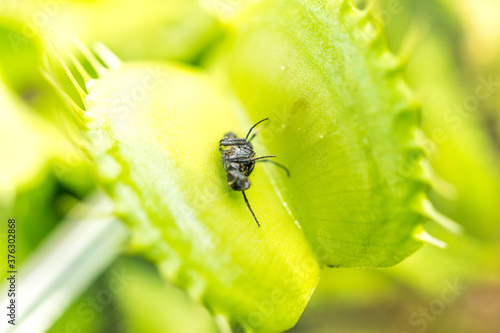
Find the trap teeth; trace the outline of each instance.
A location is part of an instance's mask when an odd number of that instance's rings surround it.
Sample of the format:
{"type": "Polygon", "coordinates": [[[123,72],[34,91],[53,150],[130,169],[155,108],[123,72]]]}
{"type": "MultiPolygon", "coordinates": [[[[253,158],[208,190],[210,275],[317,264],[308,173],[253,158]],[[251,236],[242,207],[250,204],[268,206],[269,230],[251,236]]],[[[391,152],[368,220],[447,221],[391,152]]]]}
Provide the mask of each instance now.
{"type": "Polygon", "coordinates": [[[461,234],[463,231],[463,227],[451,219],[441,213],[435,209],[431,202],[427,199],[422,199],[421,202],[424,214],[431,219],[449,231],[455,234],[461,234]]]}
{"type": "Polygon", "coordinates": [[[428,244],[430,244],[440,248],[444,249],[448,246],[447,245],[446,243],[434,237],[428,233],[422,228],[419,228],[421,229],[414,234],[414,238],[428,244]]]}
{"type": "Polygon", "coordinates": [[[232,333],[233,331],[231,328],[231,326],[228,319],[226,315],[219,313],[218,313],[214,315],[214,320],[219,330],[219,332],[224,333],[232,333]]]}
{"type": "Polygon", "coordinates": [[[116,68],[120,68],[121,62],[120,58],[113,53],[107,46],[100,42],[96,42],[93,47],[93,49],[95,52],[100,58],[108,68],[112,69],[116,68]]]}
{"type": "Polygon", "coordinates": [[[88,48],[84,43],[75,36],[71,36],[71,40],[75,46],[81,53],[86,59],[97,73],[99,77],[103,76],[106,72],[106,68],[103,67],[97,58],[88,48]]]}
{"type": "Polygon", "coordinates": [[[437,175],[437,174],[432,167],[430,163],[427,159],[421,159],[420,164],[425,176],[430,182],[434,190],[441,195],[446,198],[454,201],[457,197],[457,191],[455,187],[437,175]]]}

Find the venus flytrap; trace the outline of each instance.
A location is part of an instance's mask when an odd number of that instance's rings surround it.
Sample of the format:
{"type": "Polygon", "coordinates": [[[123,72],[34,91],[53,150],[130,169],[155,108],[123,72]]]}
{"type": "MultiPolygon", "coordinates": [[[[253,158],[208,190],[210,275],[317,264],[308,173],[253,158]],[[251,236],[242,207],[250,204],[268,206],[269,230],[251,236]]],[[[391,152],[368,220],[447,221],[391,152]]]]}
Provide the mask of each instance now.
{"type": "MultiPolygon", "coordinates": [[[[418,111],[400,75],[398,60],[388,50],[381,32],[367,13],[357,11],[349,1],[319,1],[311,8],[311,1],[257,1],[227,22],[230,35],[213,64],[214,76],[198,68],[162,62],[121,62],[101,45],[96,51],[106,68],[77,40],[77,45],[99,76],[93,80],[82,66],[75,66],[86,83],[81,87],[61,55],[60,61],[81,97],[84,108],[69,100],[72,116],[83,130],[88,144],[86,148],[100,178],[100,184],[114,200],[116,212],[132,230],[132,247],[156,263],[163,275],[210,308],[221,328],[240,326],[250,332],[276,332],[286,330],[295,324],[317,284],[322,266],[382,267],[396,264],[421,246],[422,241],[442,245],[425,232],[420,223],[431,217],[455,229],[455,224],[436,212],[424,196],[429,185],[419,164],[408,175],[398,172],[411,154],[423,155],[413,133],[418,130],[418,111]],[[252,186],[246,193],[263,228],[257,228],[240,194],[228,188],[217,144],[224,133],[234,131],[242,137],[251,124],[268,116],[271,125],[262,131],[262,142],[255,145],[260,153],[275,152],[291,172],[290,180],[278,175],[271,165],[258,165],[250,178],[252,186]],[[152,70],[158,79],[154,84],[143,84],[152,70]],[[125,100],[130,112],[125,112],[116,104],[125,100]]],[[[47,65],[47,77],[64,94],[47,65]]]]}
{"type": "Polygon", "coordinates": [[[283,205],[263,171],[256,169],[251,177],[256,187],[247,193],[265,226],[258,230],[241,197],[228,188],[220,162],[218,140],[229,128],[244,132],[221,90],[208,76],[192,68],[176,65],[148,63],[124,63],[110,69],[98,68],[102,76],[87,83],[87,93],[82,89],[86,111],[78,110],[86,125],[91,157],[101,177],[102,184],[115,201],[117,213],[128,223],[133,232],[133,246],[155,261],[163,273],[205,304],[215,313],[233,325],[238,324],[250,330],[253,327],[261,331],[279,331],[291,326],[298,319],[318,280],[320,270],[312,252],[304,237],[283,205]],[[132,113],[125,117],[113,107],[114,101],[121,100],[141,85],[144,75],[152,69],[158,70],[163,79],[156,88],[147,91],[147,98],[139,100],[132,113]],[[206,199],[209,188],[209,204],[203,204],[206,199]]]}
{"type": "Polygon", "coordinates": [[[232,22],[233,34],[226,48],[227,57],[221,61],[230,79],[230,84],[253,120],[268,115],[272,120],[275,113],[287,113],[289,117],[278,117],[284,129],[280,135],[265,143],[270,151],[279,151],[281,161],[290,167],[293,178],[280,183],[287,201],[312,244],[327,243],[331,254],[323,260],[327,265],[354,267],[381,267],[394,265],[420,247],[422,239],[439,245],[419,225],[427,219],[433,219],[454,230],[460,228],[435,211],[424,195],[430,185],[419,162],[424,155],[417,141],[419,110],[402,78],[398,59],[389,52],[381,28],[376,25],[369,11],[358,11],[350,1],[310,1],[263,1],[232,22]]]}

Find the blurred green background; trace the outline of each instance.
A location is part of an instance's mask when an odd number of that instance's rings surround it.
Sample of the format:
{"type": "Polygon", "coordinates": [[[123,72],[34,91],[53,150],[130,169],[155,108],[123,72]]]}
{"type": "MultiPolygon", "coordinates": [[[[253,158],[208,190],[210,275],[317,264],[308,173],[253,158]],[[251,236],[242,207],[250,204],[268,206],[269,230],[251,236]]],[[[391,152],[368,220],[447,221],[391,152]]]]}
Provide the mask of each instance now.
{"type": "MultiPolygon", "coordinates": [[[[446,250],[427,246],[394,268],[379,270],[327,269],[304,314],[292,332],[500,332],[500,19],[500,0],[426,0],[380,0],[369,4],[359,0],[358,7],[371,6],[377,21],[384,26],[393,52],[403,58],[406,64],[406,77],[422,106],[422,125],[427,137],[425,145],[431,163],[437,174],[456,189],[448,198],[430,191],[430,197],[439,210],[463,225],[466,231],[463,236],[452,236],[430,228],[432,233],[450,244],[446,250]]],[[[122,59],[168,59],[202,66],[206,58],[224,37],[224,26],[195,0],[143,0],[139,4],[132,0],[24,1],[0,0],[0,169],[0,219],[15,216],[18,222],[18,236],[22,243],[18,248],[18,261],[22,262],[57,225],[71,208],[94,190],[94,175],[84,156],[70,144],[60,130],[58,111],[61,107],[60,99],[41,74],[42,54],[47,50],[42,38],[55,32],[62,38],[76,34],[84,43],[103,42],[122,59]]],[[[65,313],[53,326],[49,332],[218,332],[212,318],[202,306],[193,302],[180,290],[162,280],[154,266],[132,254],[120,257],[65,313]],[[126,271],[131,277],[120,291],[104,301],[100,296],[120,271],[126,271]]],[[[6,236],[3,232],[0,236],[3,245],[6,236]]]]}

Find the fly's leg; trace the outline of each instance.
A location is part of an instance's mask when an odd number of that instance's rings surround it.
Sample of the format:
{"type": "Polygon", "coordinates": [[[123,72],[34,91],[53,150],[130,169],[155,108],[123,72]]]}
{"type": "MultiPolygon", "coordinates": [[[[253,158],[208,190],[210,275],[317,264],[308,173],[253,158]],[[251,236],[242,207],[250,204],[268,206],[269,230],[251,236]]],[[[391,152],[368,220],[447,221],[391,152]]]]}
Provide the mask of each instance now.
{"type": "Polygon", "coordinates": [[[260,224],[257,219],[252,209],[246,196],[245,191],[242,191],[243,196],[248,208],[249,208],[250,211],[254,219],[258,226],[259,228],[260,226],[260,224]]]}
{"type": "Polygon", "coordinates": [[[219,150],[222,150],[222,146],[239,146],[244,145],[248,142],[245,139],[241,138],[236,138],[234,139],[221,139],[219,143],[219,150]]]}
{"type": "Polygon", "coordinates": [[[233,157],[234,158],[228,157],[227,159],[228,161],[238,163],[248,163],[254,161],[260,160],[268,158],[274,158],[278,156],[276,155],[272,155],[270,156],[265,156],[253,158],[249,158],[233,157]]]}

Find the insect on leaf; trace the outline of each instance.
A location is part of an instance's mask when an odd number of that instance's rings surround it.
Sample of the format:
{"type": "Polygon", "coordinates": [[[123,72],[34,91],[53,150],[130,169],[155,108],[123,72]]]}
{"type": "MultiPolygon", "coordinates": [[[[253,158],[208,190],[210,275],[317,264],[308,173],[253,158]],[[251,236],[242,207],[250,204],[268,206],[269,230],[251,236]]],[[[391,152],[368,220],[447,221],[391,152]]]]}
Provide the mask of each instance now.
{"type": "MultiPolygon", "coordinates": [[[[229,39],[217,55],[211,75],[200,69],[162,62],[122,62],[101,46],[97,51],[106,68],[80,42],[74,41],[99,76],[78,89],[85,108],[71,102],[73,117],[85,133],[88,142],[86,149],[95,165],[102,185],[114,200],[117,212],[132,230],[132,246],[156,263],[162,273],[208,307],[221,327],[240,326],[250,332],[275,332],[287,330],[296,323],[316,285],[323,265],[351,267],[378,267],[394,265],[420,247],[421,240],[442,245],[423,230],[421,223],[429,216],[452,229],[457,226],[436,211],[424,195],[428,186],[422,165],[423,153],[416,141],[419,113],[398,71],[398,60],[389,52],[379,29],[374,24],[369,13],[357,11],[348,1],[295,1],[274,0],[255,2],[229,20],[229,39]],[[277,154],[277,161],[291,169],[289,179],[272,165],[259,165],[251,174],[252,187],[245,191],[262,226],[257,227],[240,193],[229,188],[218,148],[219,141],[229,130],[243,138],[251,124],[269,116],[269,125],[259,133],[255,146],[258,156],[277,154]]],[[[66,68],[70,80],[73,74],[66,68]]]]}
{"type": "Polygon", "coordinates": [[[248,130],[241,127],[224,92],[210,76],[190,67],[163,63],[121,63],[113,57],[106,57],[110,62],[108,70],[94,61],[99,78],[87,82],[83,97],[86,111],[75,110],[83,115],[86,135],[88,142],[87,149],[100,177],[101,184],[115,201],[116,211],[132,230],[132,247],[156,263],[163,275],[183,288],[215,313],[219,323],[224,322],[229,326],[239,325],[247,329],[264,332],[285,330],[294,324],[302,312],[319,279],[320,266],[302,232],[297,227],[268,176],[261,168],[252,173],[252,181],[255,185],[246,193],[265,228],[257,227],[240,193],[229,189],[222,166],[218,143],[228,128],[243,134],[248,130]]]}
{"type": "Polygon", "coordinates": [[[429,186],[425,175],[424,155],[417,139],[419,132],[419,110],[402,78],[399,59],[389,52],[382,29],[375,24],[369,10],[359,12],[350,1],[318,1],[277,0],[260,2],[231,22],[234,32],[216,67],[225,67],[231,84],[246,111],[254,121],[269,116],[273,123],[260,133],[267,150],[278,153],[280,161],[289,167],[293,178],[278,181],[290,208],[302,227],[319,260],[330,266],[353,267],[384,267],[396,264],[419,248],[422,240],[438,244],[419,225],[432,217],[453,229],[459,228],[435,211],[425,196],[429,186]]]}

